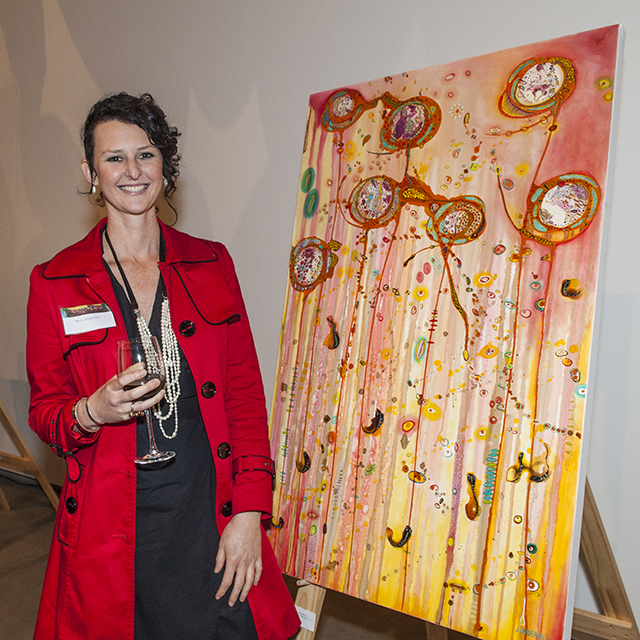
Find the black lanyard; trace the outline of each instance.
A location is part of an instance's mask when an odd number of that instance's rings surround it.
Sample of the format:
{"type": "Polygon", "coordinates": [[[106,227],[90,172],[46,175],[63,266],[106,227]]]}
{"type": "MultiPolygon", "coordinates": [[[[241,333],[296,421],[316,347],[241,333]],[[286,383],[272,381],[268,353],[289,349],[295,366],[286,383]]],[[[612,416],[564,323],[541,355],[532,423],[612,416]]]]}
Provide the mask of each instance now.
{"type": "Polygon", "coordinates": [[[118,259],[117,255],[111,242],[106,228],[105,227],[104,235],[111,251],[119,271],[124,283],[126,291],[129,301],[135,312],[139,313],[139,307],[137,301],[122,267],[118,259]]]}

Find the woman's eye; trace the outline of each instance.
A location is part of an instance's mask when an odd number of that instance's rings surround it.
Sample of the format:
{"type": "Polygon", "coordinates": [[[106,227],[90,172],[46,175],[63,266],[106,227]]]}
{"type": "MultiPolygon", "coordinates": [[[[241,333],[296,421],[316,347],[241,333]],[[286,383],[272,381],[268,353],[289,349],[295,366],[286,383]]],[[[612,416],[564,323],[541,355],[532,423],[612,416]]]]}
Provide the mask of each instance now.
{"type": "Polygon", "coordinates": [[[146,159],[155,157],[155,154],[152,152],[143,152],[140,156],[141,159],[146,159]]]}
{"type": "Polygon", "coordinates": [[[111,156],[107,158],[107,162],[118,162],[122,160],[121,156],[111,156]]]}

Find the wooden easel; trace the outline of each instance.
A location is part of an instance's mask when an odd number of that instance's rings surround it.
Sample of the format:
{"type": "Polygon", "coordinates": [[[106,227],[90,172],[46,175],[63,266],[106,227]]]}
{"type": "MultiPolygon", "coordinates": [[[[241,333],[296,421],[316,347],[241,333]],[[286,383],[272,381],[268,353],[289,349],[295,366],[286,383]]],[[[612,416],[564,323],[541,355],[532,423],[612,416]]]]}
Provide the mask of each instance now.
{"type": "Polygon", "coordinates": [[[605,615],[593,613],[579,609],[574,610],[572,637],[577,640],[592,640],[596,638],[640,640],[640,634],[602,521],[599,514],[593,494],[587,479],[585,489],[585,496],[580,545],[580,552],[590,575],[605,615]]]}
{"type": "MultiPolygon", "coordinates": [[[[0,469],[26,475],[35,476],[54,509],[58,508],[59,498],[46,478],[40,467],[4,406],[0,400],[0,420],[20,455],[18,456],[0,451],[0,469]]],[[[10,510],[10,505],[0,487],[0,510],[10,510]]]]}
{"type": "MultiPolygon", "coordinates": [[[[580,553],[594,586],[604,613],[598,614],[576,608],[573,613],[572,640],[640,640],[640,634],[603,524],[590,486],[587,479],[586,484],[580,546],[580,553]]],[[[306,619],[295,640],[313,640],[325,597],[325,588],[310,583],[298,588],[295,605],[302,609],[306,619]]],[[[427,622],[427,640],[448,640],[448,628],[427,622]]]]}

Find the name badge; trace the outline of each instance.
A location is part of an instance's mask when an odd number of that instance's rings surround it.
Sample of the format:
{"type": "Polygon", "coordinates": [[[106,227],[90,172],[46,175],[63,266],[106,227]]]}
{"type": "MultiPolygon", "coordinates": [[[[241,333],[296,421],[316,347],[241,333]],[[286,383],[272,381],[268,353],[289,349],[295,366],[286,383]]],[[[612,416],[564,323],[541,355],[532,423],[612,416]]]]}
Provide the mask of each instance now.
{"type": "Polygon", "coordinates": [[[102,303],[98,304],[91,304],[65,308],[60,308],[65,334],[67,336],[75,335],[99,329],[114,327],[116,326],[115,318],[107,304],[102,303]]]}

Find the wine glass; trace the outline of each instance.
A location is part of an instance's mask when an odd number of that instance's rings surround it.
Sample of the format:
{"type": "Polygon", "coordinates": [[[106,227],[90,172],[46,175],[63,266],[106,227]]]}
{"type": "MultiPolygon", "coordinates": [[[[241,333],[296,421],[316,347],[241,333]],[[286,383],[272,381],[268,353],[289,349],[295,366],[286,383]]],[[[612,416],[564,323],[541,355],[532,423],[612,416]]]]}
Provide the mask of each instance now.
{"type": "MultiPolygon", "coordinates": [[[[119,340],[117,346],[118,373],[120,374],[132,365],[141,362],[145,363],[145,367],[147,374],[144,378],[136,380],[124,387],[125,390],[131,390],[148,382],[153,379],[159,379],[160,385],[137,399],[137,401],[147,400],[157,394],[163,387],[165,383],[165,368],[161,350],[155,335],[145,339],[136,338],[128,340],[119,340]]],[[[145,415],[150,447],[149,451],[145,456],[135,458],[135,464],[141,466],[154,466],[174,458],[176,454],[172,451],[162,452],[157,447],[153,431],[150,410],[146,408],[145,415]]]]}

